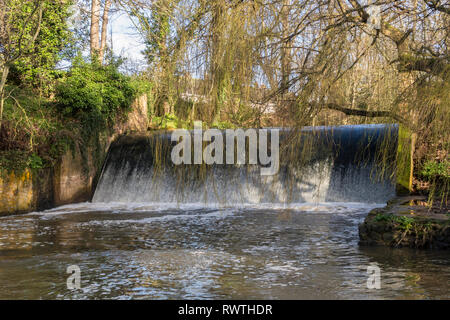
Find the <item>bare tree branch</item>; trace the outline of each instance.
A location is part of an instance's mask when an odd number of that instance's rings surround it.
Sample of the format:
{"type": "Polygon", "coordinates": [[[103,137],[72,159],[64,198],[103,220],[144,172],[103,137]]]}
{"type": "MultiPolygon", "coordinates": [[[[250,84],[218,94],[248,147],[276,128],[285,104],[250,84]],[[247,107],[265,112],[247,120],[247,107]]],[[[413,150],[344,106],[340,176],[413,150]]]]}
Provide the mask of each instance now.
{"type": "Polygon", "coordinates": [[[403,124],[409,127],[412,125],[408,121],[399,115],[394,113],[390,111],[365,110],[359,109],[353,109],[341,106],[337,104],[333,103],[327,103],[324,107],[328,109],[339,111],[347,115],[355,116],[372,117],[379,117],[390,118],[403,124]]]}

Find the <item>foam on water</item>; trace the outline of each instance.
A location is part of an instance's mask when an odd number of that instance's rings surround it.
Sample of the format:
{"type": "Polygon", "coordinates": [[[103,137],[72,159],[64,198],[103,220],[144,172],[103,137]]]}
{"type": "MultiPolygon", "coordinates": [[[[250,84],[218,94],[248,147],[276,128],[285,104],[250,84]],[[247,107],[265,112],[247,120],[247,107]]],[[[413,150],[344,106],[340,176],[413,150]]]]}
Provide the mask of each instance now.
{"type": "Polygon", "coordinates": [[[259,165],[214,165],[205,167],[192,165],[174,166],[170,159],[172,144],[169,134],[158,134],[143,136],[124,136],[112,144],[93,198],[93,203],[127,203],[133,206],[133,210],[139,210],[137,204],[142,203],[162,204],[166,207],[189,205],[216,206],[218,202],[221,207],[258,206],[264,207],[269,203],[282,207],[286,203],[316,203],[341,202],[384,203],[394,195],[394,179],[395,155],[398,127],[390,125],[351,126],[308,128],[298,132],[284,130],[280,137],[282,146],[286,148],[280,155],[280,171],[274,176],[261,176],[259,165]],[[384,172],[379,173],[379,157],[384,161],[384,172]],[[297,139],[295,144],[282,144],[289,139],[297,139]],[[297,163],[295,159],[304,159],[306,153],[306,159],[297,163]],[[381,152],[387,148],[387,156],[381,152]]]}
{"type": "MultiPolygon", "coordinates": [[[[290,210],[293,212],[327,212],[336,214],[361,210],[371,210],[371,209],[385,206],[385,203],[358,203],[344,202],[308,203],[270,203],[248,204],[238,204],[235,206],[224,206],[219,203],[182,203],[180,204],[166,203],[99,203],[84,202],[75,204],[66,205],[47,210],[36,212],[32,212],[26,215],[36,215],[48,217],[67,214],[71,214],[97,212],[99,213],[103,212],[126,213],[133,213],[170,212],[176,210],[177,212],[202,210],[216,210],[217,213],[226,212],[237,212],[240,210],[268,210],[266,211],[290,210]]],[[[211,216],[213,214],[207,213],[211,216]]],[[[181,217],[184,215],[177,215],[181,217]]]]}

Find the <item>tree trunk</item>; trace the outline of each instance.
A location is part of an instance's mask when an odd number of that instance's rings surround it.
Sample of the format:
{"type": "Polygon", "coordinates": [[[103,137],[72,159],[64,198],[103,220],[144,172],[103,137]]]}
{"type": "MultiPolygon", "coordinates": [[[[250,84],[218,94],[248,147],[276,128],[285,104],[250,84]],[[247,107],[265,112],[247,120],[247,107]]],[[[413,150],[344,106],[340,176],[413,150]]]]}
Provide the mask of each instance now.
{"type": "Polygon", "coordinates": [[[90,37],[90,48],[91,58],[93,58],[97,55],[99,55],[99,20],[100,4],[100,0],[92,0],[91,7],[91,16],[90,37]]]}
{"type": "Polygon", "coordinates": [[[3,113],[4,105],[4,99],[5,87],[7,78],[9,71],[9,66],[5,64],[3,68],[2,75],[0,83],[0,128],[1,130],[3,113]]]}
{"type": "Polygon", "coordinates": [[[102,20],[101,39],[101,43],[99,53],[99,61],[102,65],[103,61],[106,47],[107,34],[107,30],[109,15],[109,11],[111,4],[111,0],[106,0],[105,3],[102,20]]]}

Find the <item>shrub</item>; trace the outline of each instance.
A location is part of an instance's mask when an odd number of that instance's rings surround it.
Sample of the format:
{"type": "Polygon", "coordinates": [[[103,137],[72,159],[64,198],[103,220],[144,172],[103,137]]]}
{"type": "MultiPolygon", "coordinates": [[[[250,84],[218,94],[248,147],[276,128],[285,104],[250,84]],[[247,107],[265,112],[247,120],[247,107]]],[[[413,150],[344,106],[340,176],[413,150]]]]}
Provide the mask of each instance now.
{"type": "Polygon", "coordinates": [[[450,162],[448,161],[437,162],[435,161],[427,161],[424,165],[422,170],[421,172],[422,176],[431,180],[434,178],[441,178],[450,179],[450,162]]]}
{"type": "Polygon", "coordinates": [[[81,120],[92,119],[99,122],[98,125],[104,125],[113,121],[116,114],[122,109],[126,109],[131,105],[132,101],[139,92],[139,83],[133,80],[129,77],[120,73],[118,69],[119,64],[114,62],[107,66],[102,66],[95,63],[86,63],[80,57],[76,58],[70,71],[64,78],[57,87],[55,96],[57,107],[65,117],[74,117],[81,120]]]}
{"type": "Polygon", "coordinates": [[[39,169],[44,167],[42,159],[36,154],[34,153],[30,155],[27,162],[27,166],[32,169],[39,169]]]}
{"type": "Polygon", "coordinates": [[[430,160],[425,162],[420,173],[421,177],[423,178],[431,184],[429,188],[429,197],[432,204],[432,197],[441,198],[441,202],[442,204],[447,202],[450,188],[450,162],[446,160],[443,160],[439,162],[430,160]]]}

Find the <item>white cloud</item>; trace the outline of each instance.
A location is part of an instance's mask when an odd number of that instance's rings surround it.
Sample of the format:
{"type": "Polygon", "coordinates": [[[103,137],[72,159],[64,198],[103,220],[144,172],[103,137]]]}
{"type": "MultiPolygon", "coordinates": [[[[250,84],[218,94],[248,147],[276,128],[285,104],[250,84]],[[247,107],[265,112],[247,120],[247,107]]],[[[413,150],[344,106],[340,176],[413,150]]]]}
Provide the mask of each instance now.
{"type": "Polygon", "coordinates": [[[125,14],[121,14],[112,17],[109,30],[109,34],[112,30],[112,44],[113,50],[116,55],[120,55],[129,59],[133,61],[146,61],[142,53],[145,48],[141,37],[134,27],[129,17],[125,14]]]}

